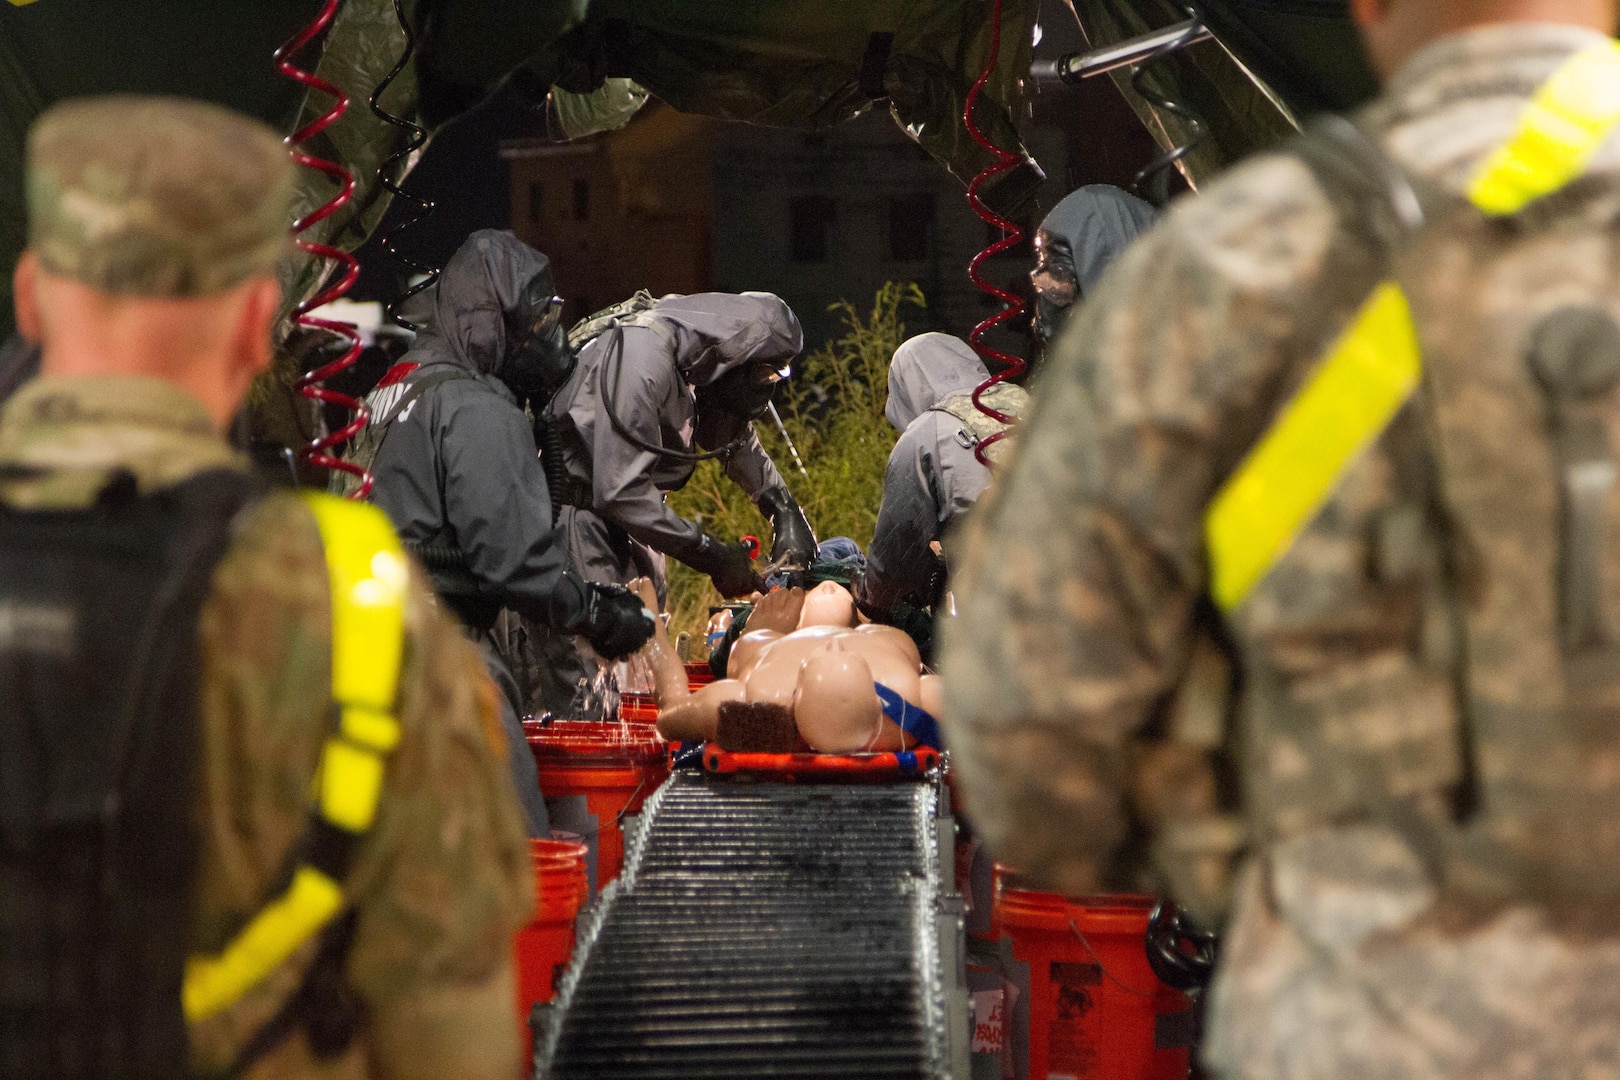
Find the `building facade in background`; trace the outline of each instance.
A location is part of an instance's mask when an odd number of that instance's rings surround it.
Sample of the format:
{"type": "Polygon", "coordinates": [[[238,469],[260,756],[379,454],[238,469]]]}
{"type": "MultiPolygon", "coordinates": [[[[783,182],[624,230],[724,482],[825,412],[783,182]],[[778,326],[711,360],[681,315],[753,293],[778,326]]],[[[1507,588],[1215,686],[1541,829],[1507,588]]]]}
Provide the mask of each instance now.
{"type": "MultiPolygon", "coordinates": [[[[831,305],[847,299],[863,311],[884,281],[916,281],[927,296],[928,310],[906,316],[911,331],[940,330],[962,336],[999,306],[968,279],[966,266],[978,251],[1001,237],[970,210],[963,186],[902,133],[879,103],[865,116],[822,132],[768,128],[684,115],[654,101],[623,130],[561,145],[539,138],[509,139],[500,145],[508,173],[512,229],[550,256],[572,320],[647,288],[654,293],[765,290],[782,295],[800,317],[810,349],[838,333],[831,305]]],[[[1019,219],[1026,230],[1070,190],[1088,183],[1112,183],[1125,187],[1154,153],[1151,140],[1109,79],[1097,79],[1079,87],[1033,86],[1024,138],[1049,178],[1019,219]]],[[[985,264],[986,278],[1027,298],[1031,253],[1027,237],[1021,245],[985,264]]],[[[1052,20],[1036,55],[1052,57],[1085,47],[1071,16],[1052,20]]],[[[993,341],[1010,352],[1029,353],[1022,324],[993,341]]]]}
{"type": "Polygon", "coordinates": [[[645,288],[656,294],[704,292],[712,287],[710,162],[716,120],[680,114],[662,103],[651,103],[624,130],[560,145],[541,139],[506,140],[500,152],[507,165],[512,228],[521,239],[550,256],[560,295],[566,300],[565,319],[576,320],[645,288]]]}

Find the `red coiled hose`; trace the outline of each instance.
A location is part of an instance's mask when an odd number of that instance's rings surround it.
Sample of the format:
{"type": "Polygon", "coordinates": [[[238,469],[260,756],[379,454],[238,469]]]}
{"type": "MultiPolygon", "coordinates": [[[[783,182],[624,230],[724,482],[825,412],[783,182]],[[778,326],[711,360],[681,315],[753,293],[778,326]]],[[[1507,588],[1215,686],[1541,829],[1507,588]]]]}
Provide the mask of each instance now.
{"type": "Polygon", "coordinates": [[[324,387],[323,382],[352,366],[362,350],[359,334],[351,324],[313,317],[308,313],[346,294],[360,275],[356,257],[336,246],[299,239],[298,235],[338,211],[350,201],[355,185],[352,175],[340,165],[303,152],[301,144],[332,125],[346,111],[350,98],[337,86],[293,65],[289,58],[323,32],[332,21],[341,0],[326,0],[318,17],[274,52],[278,72],[305,86],[333,96],[332,108],[283,140],[294,163],[318,171],[339,182],[342,188],[333,198],[291,224],[297,248],[317,258],[335,260],[341,269],[337,282],[296,306],[292,314],[299,325],[329,331],[345,339],[350,345],[342,357],[302,375],[294,385],[300,394],[311,401],[336,404],[353,411],[354,420],[338,431],[317,437],[299,449],[301,456],[312,464],[360,477],[361,484],[351,497],[364,499],[372,488],[373,478],[369,472],[330,453],[362,430],[370,417],[363,401],[324,387]]]}
{"type": "MultiPolygon", "coordinates": [[[[983,261],[1019,245],[1025,234],[1016,223],[992,211],[979,196],[980,189],[991,179],[1018,166],[1022,160],[1020,155],[997,146],[988,140],[978,128],[973,119],[975,104],[998,63],[1001,40],[1003,0],[993,0],[990,51],[986,65],[967,95],[963,113],[964,126],[972,139],[995,159],[994,163],[975,176],[969,185],[967,195],[970,206],[981,219],[1004,230],[1003,238],[980,251],[970,262],[967,273],[974,284],[1007,306],[977,324],[969,334],[969,344],[984,359],[1005,366],[973,391],[972,402],[979,411],[1004,424],[1014,424],[1017,418],[1001,412],[984,403],[981,398],[992,386],[1022,374],[1028,366],[1021,358],[992,348],[985,344],[984,337],[991,329],[1020,315],[1026,308],[1021,298],[986,281],[979,271],[983,261]]],[[[992,445],[1006,438],[1009,432],[1001,431],[982,440],[975,446],[975,457],[989,467],[986,451],[992,445]]]]}

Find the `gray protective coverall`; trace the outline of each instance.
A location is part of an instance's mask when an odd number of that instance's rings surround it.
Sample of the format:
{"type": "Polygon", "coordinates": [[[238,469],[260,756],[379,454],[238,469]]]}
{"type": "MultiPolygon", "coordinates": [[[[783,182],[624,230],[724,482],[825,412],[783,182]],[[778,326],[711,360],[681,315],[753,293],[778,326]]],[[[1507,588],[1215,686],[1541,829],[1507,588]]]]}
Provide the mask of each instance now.
{"type": "Polygon", "coordinates": [[[544,257],[508,233],[486,230],[474,234],[448,262],[430,300],[431,325],[369,399],[375,422],[367,437],[380,440],[371,467],[376,480],[371,499],[389,515],[404,542],[428,563],[436,591],[480,640],[492,673],[509,707],[503,709],[515,782],[535,833],[546,835],[546,817],[533,761],[517,717],[524,703],[511,674],[490,647],[487,633],[502,605],[550,626],[571,627],[582,617],[586,600],[581,580],[566,572],[531,426],[517,399],[499,377],[509,346],[509,315],[518,309],[525,285],[547,265],[544,257]],[[424,379],[457,376],[429,386],[412,400],[404,400],[424,379]]]}
{"type": "MultiPolygon", "coordinates": [[[[666,505],[665,494],[683,487],[695,469],[693,453],[731,447],[722,459],[726,474],[756,502],[786,485],[749,424],[709,403],[700,407],[699,390],[737,367],[756,361],[787,361],[803,347],[800,323],[785,302],[769,293],[708,293],[666,297],[636,317],[635,324],[612,328],[582,346],[574,374],[555,397],[548,412],[567,478],[558,519],[566,544],[568,569],[590,581],[621,584],[642,576],[653,579],[661,601],[665,594],[665,557],[693,559],[704,537],[700,524],[682,518],[666,505]],[[637,446],[637,442],[671,452],[660,453],[637,446]]],[[[525,628],[540,655],[540,706],[563,710],[576,701],[580,680],[593,677],[593,665],[558,635],[525,619],[525,628]]]]}
{"type": "Polygon", "coordinates": [[[786,361],[802,348],[802,332],[796,316],[782,300],[769,293],[706,293],[664,298],[639,318],[656,320],[658,327],[631,325],[607,331],[583,347],[575,373],[554,399],[549,414],[557,428],[570,487],[559,520],[567,539],[569,569],[592,581],[624,583],[637,576],[651,576],[664,593],[663,556],[679,559],[694,554],[703,534],[699,525],[678,516],[665,502],[665,493],[680,489],[694,472],[693,452],[733,447],[723,460],[726,474],[757,503],[766,492],[785,485],[749,424],[718,409],[700,408],[698,391],[742,364],[763,360],[786,361]],[[673,457],[641,448],[617,430],[607,406],[638,442],[667,449],[673,457]]]}
{"type": "Polygon", "coordinates": [[[902,434],[888,459],[881,505],[862,587],[862,601],[882,610],[926,590],[936,567],[928,545],[943,538],[954,523],[973,506],[990,481],[990,471],[974,457],[974,440],[957,417],[935,407],[953,396],[969,394],[990,376],[981,359],[964,341],[944,333],[928,333],[908,339],[896,350],[889,371],[889,395],[885,415],[902,434]]]}

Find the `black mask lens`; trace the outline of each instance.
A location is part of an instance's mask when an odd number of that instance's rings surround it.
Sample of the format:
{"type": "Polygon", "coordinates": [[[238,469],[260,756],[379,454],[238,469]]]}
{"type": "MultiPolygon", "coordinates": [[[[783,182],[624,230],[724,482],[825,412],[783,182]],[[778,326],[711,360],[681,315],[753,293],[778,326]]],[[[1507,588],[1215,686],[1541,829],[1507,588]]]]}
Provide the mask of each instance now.
{"type": "Polygon", "coordinates": [[[729,372],[712,384],[712,397],[727,412],[741,419],[754,420],[763,415],[771,404],[776,388],[790,373],[791,369],[785,362],[755,362],[729,372]]]}
{"type": "Polygon", "coordinates": [[[562,328],[563,301],[555,295],[550,274],[536,275],[525,291],[523,315],[519,321],[520,330],[502,368],[501,377],[519,396],[534,396],[553,393],[573,371],[574,357],[562,328]]]}
{"type": "Polygon", "coordinates": [[[1042,230],[1036,238],[1037,262],[1030,276],[1036,301],[1035,330],[1042,343],[1050,343],[1056,336],[1073,307],[1080,298],[1080,289],[1070,247],[1066,241],[1042,230]]]}

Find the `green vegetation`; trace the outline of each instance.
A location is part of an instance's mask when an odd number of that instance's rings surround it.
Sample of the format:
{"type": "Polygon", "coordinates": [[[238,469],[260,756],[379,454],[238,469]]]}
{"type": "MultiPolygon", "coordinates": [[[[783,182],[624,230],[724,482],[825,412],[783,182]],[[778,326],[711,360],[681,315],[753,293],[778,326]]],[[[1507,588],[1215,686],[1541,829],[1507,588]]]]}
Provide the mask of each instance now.
{"type": "MultiPolygon", "coordinates": [[[[869,314],[864,316],[846,300],[831,308],[842,316],[844,335],[799,360],[778,401],[778,409],[810,475],[800,474],[774,423],[767,419],[755,425],[761,441],[779,467],[819,537],[849,536],[864,549],[871,540],[881,499],[884,469],[897,435],[883,415],[887,400],[887,370],[893,351],[909,336],[902,320],[904,308],[925,306],[919,286],[891,282],[879,289],[869,314]]],[[[700,464],[688,485],[668,499],[673,509],[722,539],[757,534],[769,552],[769,526],[747,498],[712,461],[700,464]]],[[[669,605],[672,635],[686,630],[701,638],[710,607],[721,600],[707,578],[672,560],[669,565],[669,605]]]]}

